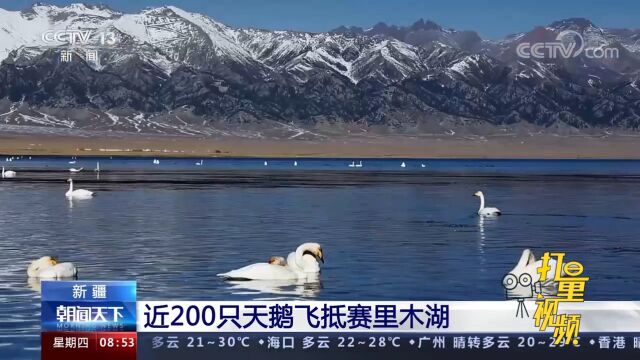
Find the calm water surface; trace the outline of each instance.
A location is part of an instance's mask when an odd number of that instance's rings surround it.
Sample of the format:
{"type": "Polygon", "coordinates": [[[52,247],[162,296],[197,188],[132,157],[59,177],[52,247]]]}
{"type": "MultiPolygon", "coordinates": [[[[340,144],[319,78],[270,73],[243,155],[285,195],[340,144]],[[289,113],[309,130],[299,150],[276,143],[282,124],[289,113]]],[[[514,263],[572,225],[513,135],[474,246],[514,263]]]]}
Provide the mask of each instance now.
{"type": "Polygon", "coordinates": [[[160,165],[153,165],[150,159],[80,159],[69,165],[70,158],[27,158],[6,162],[2,155],[0,163],[19,172],[16,179],[0,181],[0,253],[5,267],[0,271],[0,358],[39,358],[39,295],[36,284],[28,284],[25,268],[31,259],[50,254],[77,264],[80,279],[137,280],[139,299],[209,300],[295,298],[336,300],[503,300],[501,277],[514,266],[524,248],[532,248],[536,254],[551,250],[563,250],[584,264],[588,275],[587,300],[640,300],[638,257],[640,253],[640,161],[564,161],[406,160],[406,168],[400,168],[401,160],[363,160],[364,168],[348,168],[350,160],[324,159],[299,159],[295,168],[292,159],[280,160],[246,159],[205,160],[203,166],[195,166],[196,159],[161,159],[160,165]],[[272,284],[226,283],[216,278],[215,274],[255,262],[266,261],[271,255],[285,255],[306,240],[322,243],[327,258],[319,283],[277,286],[272,284]],[[64,196],[70,166],[89,169],[73,176],[78,186],[100,193],[92,200],[68,202],[64,196]],[[503,209],[504,217],[481,220],[475,215],[479,200],[471,195],[481,188],[487,196],[488,204],[503,209]],[[92,170],[98,160],[102,170],[99,177],[92,170]]]}

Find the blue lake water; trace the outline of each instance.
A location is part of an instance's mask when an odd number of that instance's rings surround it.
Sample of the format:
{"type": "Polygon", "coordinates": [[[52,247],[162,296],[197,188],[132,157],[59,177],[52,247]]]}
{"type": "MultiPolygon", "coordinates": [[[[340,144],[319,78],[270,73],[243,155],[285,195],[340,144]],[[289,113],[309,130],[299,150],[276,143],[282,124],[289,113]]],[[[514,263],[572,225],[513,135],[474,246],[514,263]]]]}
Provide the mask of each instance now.
{"type": "Polygon", "coordinates": [[[195,165],[200,159],[160,159],[159,166],[144,158],[78,158],[73,165],[70,158],[23,158],[8,162],[0,155],[0,164],[18,172],[18,178],[0,181],[0,253],[5,260],[0,275],[0,358],[39,358],[39,295],[36,284],[27,282],[26,269],[29,260],[50,254],[77,264],[80,279],[138,280],[138,298],[208,300],[293,298],[339,300],[503,300],[501,281],[527,247],[539,255],[544,251],[566,251],[569,257],[582,262],[590,279],[585,298],[595,300],[640,300],[640,265],[640,161],[434,160],[363,159],[363,168],[349,168],[352,159],[266,159],[227,159],[205,159],[202,166],[195,165]],[[219,280],[215,274],[292,251],[300,242],[321,242],[327,258],[319,282],[287,285],[228,283],[219,280]],[[483,189],[489,205],[501,208],[505,215],[494,219],[477,218],[478,199],[471,194],[483,189]],[[99,192],[92,200],[69,202],[64,196],[69,176],[75,179],[77,187],[99,192]],[[85,167],[86,171],[71,175],[69,167],[85,167]],[[102,171],[98,174],[92,171],[98,160],[102,171]]]}

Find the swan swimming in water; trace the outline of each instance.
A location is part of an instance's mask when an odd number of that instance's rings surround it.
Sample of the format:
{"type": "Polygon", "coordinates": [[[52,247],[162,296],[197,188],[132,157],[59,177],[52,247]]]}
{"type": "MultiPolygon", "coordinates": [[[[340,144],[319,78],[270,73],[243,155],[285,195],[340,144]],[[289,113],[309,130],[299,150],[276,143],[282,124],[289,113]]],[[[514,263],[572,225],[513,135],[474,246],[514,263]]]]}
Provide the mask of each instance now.
{"type": "Polygon", "coordinates": [[[68,262],[64,263],[58,263],[57,259],[50,256],[44,256],[31,262],[27,269],[27,275],[31,278],[49,279],[70,278],[74,278],[77,274],[77,270],[73,263],[68,262]]]}
{"type": "Polygon", "coordinates": [[[3,165],[2,170],[2,178],[15,178],[16,176],[17,175],[15,171],[5,171],[5,167],[3,165]]]}
{"type": "Polygon", "coordinates": [[[404,162],[402,162],[400,166],[403,168],[407,167],[406,166],[406,163],[404,162]]]}
{"type": "Polygon", "coordinates": [[[553,280],[555,276],[556,268],[558,265],[556,259],[550,258],[548,262],[549,270],[548,269],[546,280],[539,285],[535,285],[540,281],[540,275],[537,270],[542,266],[542,260],[537,260],[530,249],[525,249],[516,265],[503,280],[503,284],[507,291],[508,297],[514,298],[523,296],[531,295],[531,291],[528,285],[524,287],[514,285],[513,280],[518,279],[524,274],[528,274],[532,280],[528,283],[533,285],[545,296],[556,296],[558,292],[558,283],[553,280]],[[512,274],[514,277],[509,278],[512,274]]]}
{"type": "Polygon", "coordinates": [[[280,257],[272,257],[268,263],[257,263],[224,273],[217,275],[226,279],[245,280],[287,280],[302,279],[306,278],[308,274],[316,274],[320,272],[320,268],[319,261],[324,262],[324,257],[321,246],[316,243],[304,243],[288,256],[287,261],[280,257]]]}
{"type": "Polygon", "coordinates": [[[89,199],[95,196],[95,193],[87,190],[82,189],[78,189],[74,190],[73,184],[73,180],[72,179],[68,179],[69,184],[69,189],[65,194],[66,197],[70,199],[89,199]]]}
{"type": "Polygon", "coordinates": [[[482,191],[477,191],[474,195],[474,196],[478,196],[480,199],[480,206],[478,212],[479,215],[484,216],[497,216],[501,215],[501,211],[497,208],[493,207],[485,207],[485,200],[484,195],[482,191]]]}
{"type": "Polygon", "coordinates": [[[82,167],[78,169],[74,168],[70,168],[69,171],[72,173],[78,173],[82,171],[83,169],[82,167]]]}

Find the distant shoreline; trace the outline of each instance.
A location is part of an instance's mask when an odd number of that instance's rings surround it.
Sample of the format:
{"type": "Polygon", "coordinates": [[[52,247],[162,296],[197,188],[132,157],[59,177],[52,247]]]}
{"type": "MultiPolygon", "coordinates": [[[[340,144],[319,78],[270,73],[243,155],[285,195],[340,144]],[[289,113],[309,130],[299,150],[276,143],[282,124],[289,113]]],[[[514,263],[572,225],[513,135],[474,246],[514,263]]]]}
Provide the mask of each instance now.
{"type": "Polygon", "coordinates": [[[298,157],[315,158],[449,158],[472,159],[640,159],[640,136],[613,135],[608,137],[584,136],[562,136],[546,135],[526,136],[459,138],[436,136],[406,136],[396,135],[364,137],[360,136],[334,138],[319,140],[229,138],[203,138],[172,136],[129,135],[97,137],[46,135],[0,134],[0,154],[36,156],[131,156],[154,157],[201,157],[206,158],[227,157],[290,158],[298,157]]]}

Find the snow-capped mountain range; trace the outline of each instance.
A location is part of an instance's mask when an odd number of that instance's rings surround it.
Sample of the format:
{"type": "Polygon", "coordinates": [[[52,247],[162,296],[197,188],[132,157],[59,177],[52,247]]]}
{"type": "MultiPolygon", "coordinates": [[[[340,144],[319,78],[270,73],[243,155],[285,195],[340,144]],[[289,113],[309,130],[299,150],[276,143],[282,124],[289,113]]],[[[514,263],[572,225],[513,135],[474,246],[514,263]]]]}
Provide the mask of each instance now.
{"type": "Polygon", "coordinates": [[[640,30],[600,28],[585,19],[566,19],[497,41],[483,40],[476,32],[447,29],[424,19],[404,28],[380,23],[369,29],[342,27],[323,33],[231,28],[201,14],[191,13],[172,6],[146,9],[136,14],[126,14],[105,7],[75,4],[64,7],[39,4],[22,11],[0,11],[0,126],[10,129],[29,126],[92,130],[270,137],[311,137],[367,131],[402,133],[480,133],[534,128],[550,132],[636,130],[640,129],[640,30]],[[553,42],[559,33],[570,29],[581,35],[587,47],[617,49],[615,58],[592,59],[584,54],[569,58],[523,58],[515,51],[522,42],[553,42]],[[88,53],[96,50],[98,60],[88,60],[88,53]],[[68,34],[75,34],[76,44],[68,44],[68,34]],[[64,62],[62,52],[72,55],[64,62]]]}

